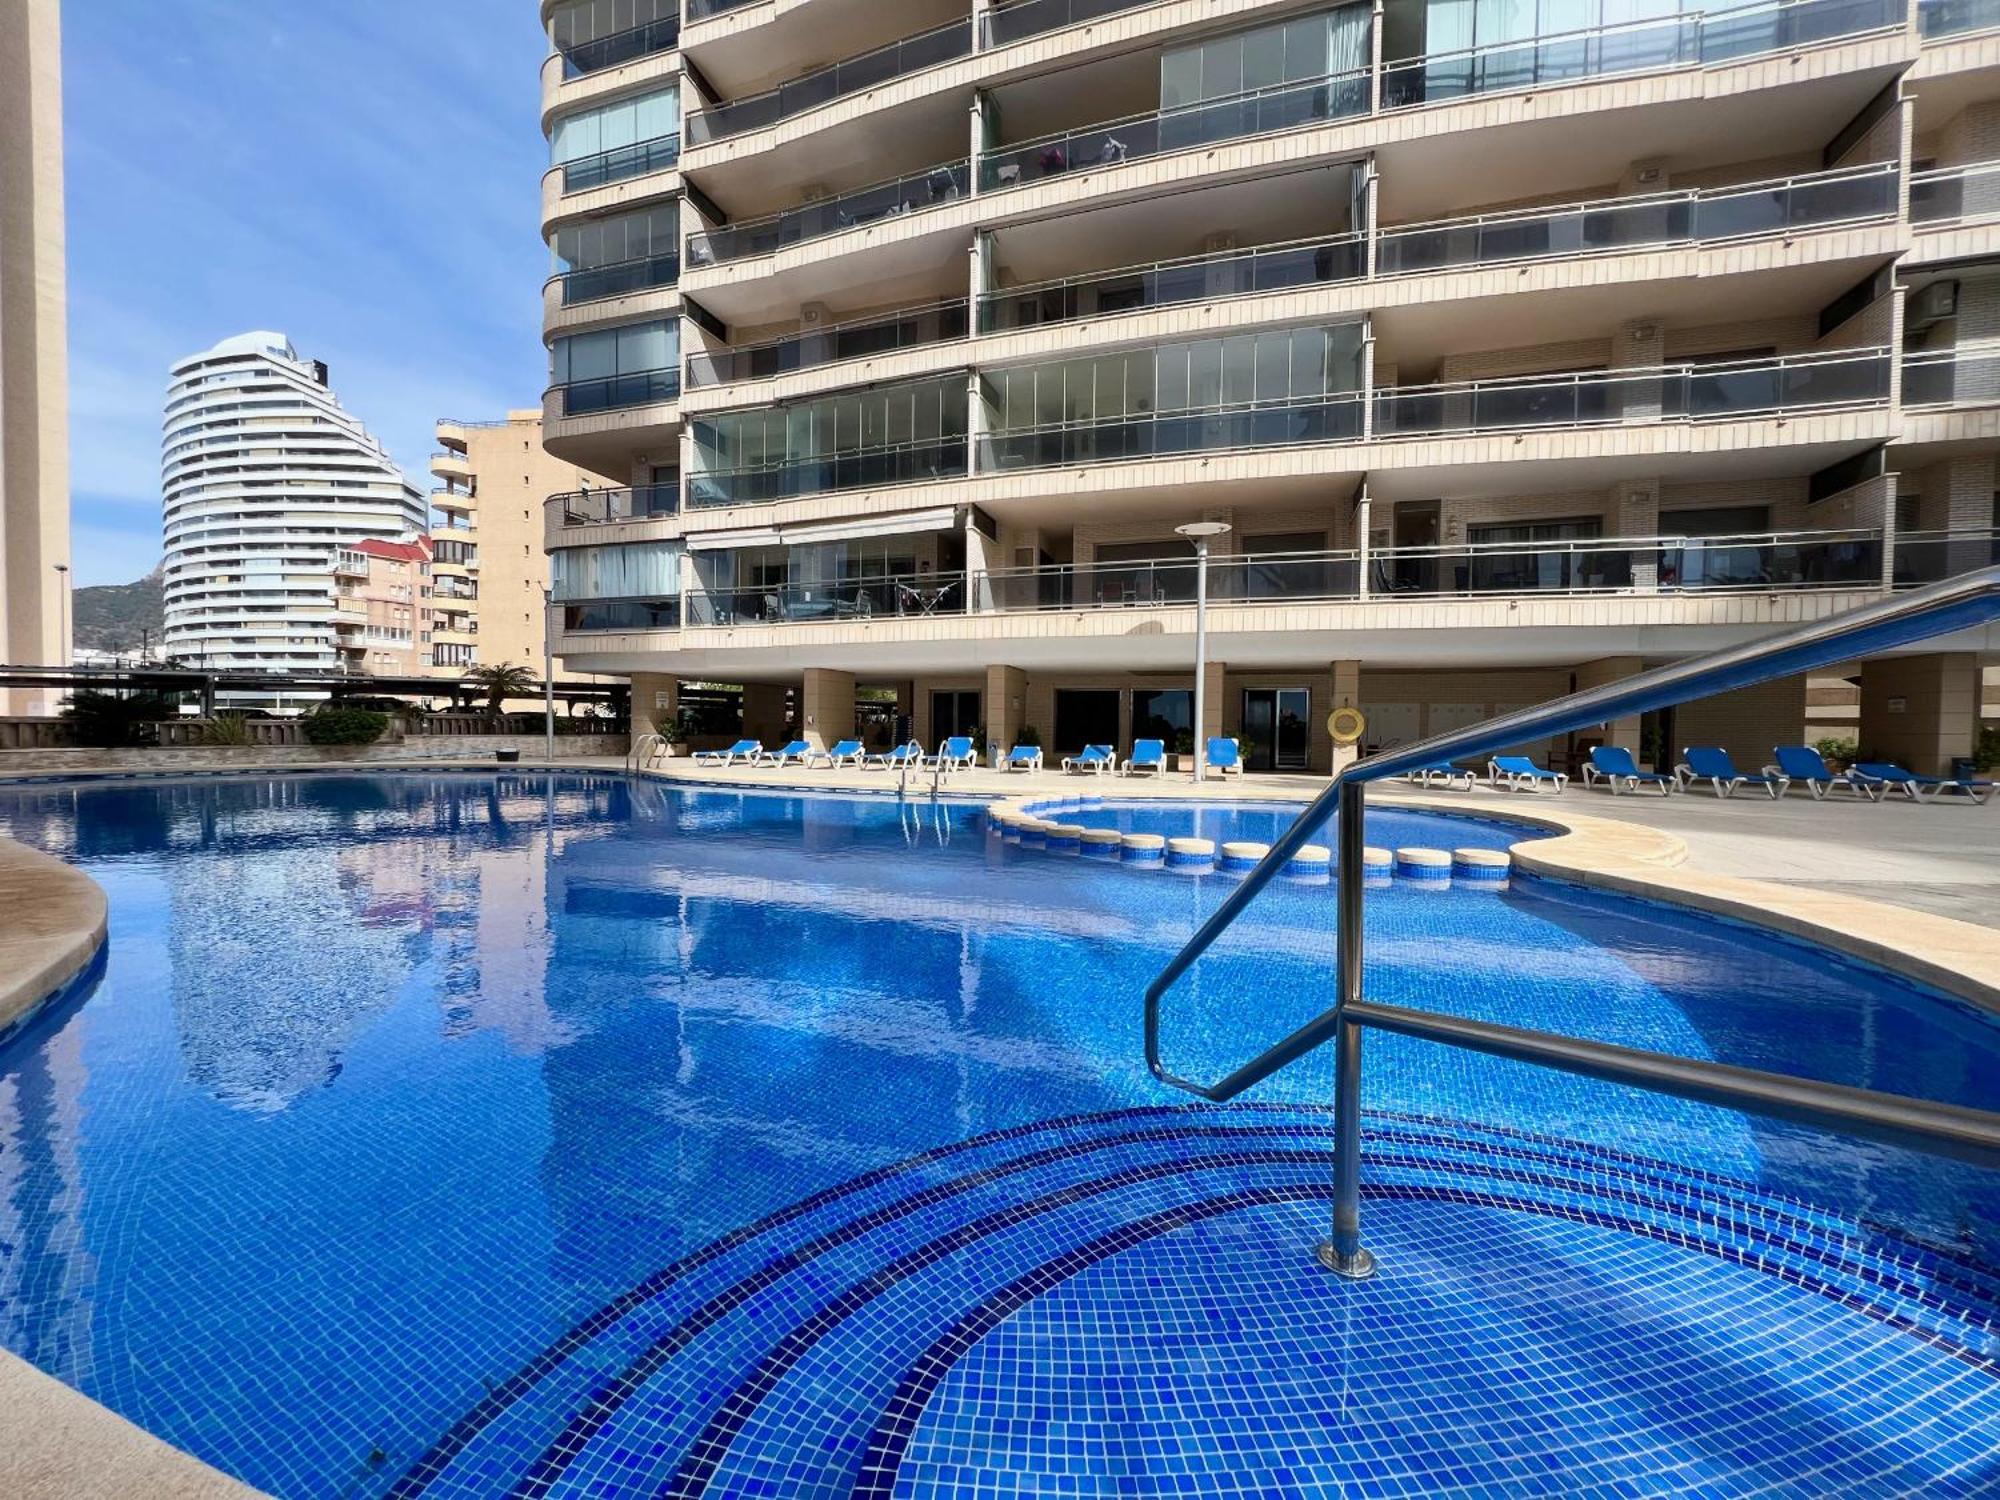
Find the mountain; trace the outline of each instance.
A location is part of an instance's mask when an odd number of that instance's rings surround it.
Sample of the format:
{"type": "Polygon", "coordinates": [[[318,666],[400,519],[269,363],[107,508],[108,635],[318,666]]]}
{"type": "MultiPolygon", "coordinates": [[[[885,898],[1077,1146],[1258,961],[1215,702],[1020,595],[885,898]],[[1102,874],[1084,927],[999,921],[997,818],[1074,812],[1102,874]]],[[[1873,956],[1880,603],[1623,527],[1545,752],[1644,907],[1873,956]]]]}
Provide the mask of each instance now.
{"type": "Polygon", "coordinates": [[[130,584],[77,587],[72,596],[72,621],[75,647],[118,652],[135,652],[142,647],[142,631],[147,631],[156,650],[159,644],[163,622],[162,581],[159,567],[144,578],[130,584]]]}

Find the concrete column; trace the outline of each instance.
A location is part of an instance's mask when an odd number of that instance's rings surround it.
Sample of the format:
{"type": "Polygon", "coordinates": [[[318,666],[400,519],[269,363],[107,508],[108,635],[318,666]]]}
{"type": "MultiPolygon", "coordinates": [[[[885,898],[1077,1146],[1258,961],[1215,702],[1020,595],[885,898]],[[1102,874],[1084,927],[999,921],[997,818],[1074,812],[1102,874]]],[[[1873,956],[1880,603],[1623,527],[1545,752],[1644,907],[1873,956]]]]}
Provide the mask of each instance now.
{"type": "Polygon", "coordinates": [[[1685,746],[1719,746],[1727,750],[1740,771],[1768,764],[1776,745],[1800,743],[1806,728],[1807,677],[1800,675],[1771,681],[1678,705],[1673,712],[1674,739],[1669,751],[1677,758],[1685,746]]]}
{"type": "MultiPolygon", "coordinates": [[[[1613,369],[1639,369],[1657,367],[1664,362],[1664,334],[1662,324],[1655,319],[1625,324],[1619,331],[1614,343],[1613,369]]],[[[1628,420],[1658,419],[1662,409],[1661,392],[1657,381],[1624,381],[1621,386],[1623,416],[1628,420]]]]}
{"type": "Polygon", "coordinates": [[[630,709],[631,731],[634,739],[649,733],[659,733],[671,739],[678,712],[678,679],[669,675],[649,673],[635,673],[630,677],[631,699],[630,709]]]}
{"type": "MultiPolygon", "coordinates": [[[[1611,520],[1614,535],[1624,537],[1650,537],[1659,534],[1658,482],[1652,479],[1622,481],[1614,486],[1612,497],[1614,512],[1611,520]]],[[[1660,560],[1656,552],[1635,553],[1631,560],[1633,589],[1642,593],[1657,592],[1660,560]]]]}
{"type": "MultiPolygon", "coordinates": [[[[1581,663],[1575,669],[1576,688],[1580,691],[1601,687],[1622,679],[1636,675],[1643,669],[1643,663],[1637,656],[1618,656],[1581,663]]],[[[1641,749],[1641,718],[1635,715],[1605,723],[1601,728],[1601,743],[1625,749],[1637,756],[1641,749]]],[[[1652,768],[1664,773],[1671,772],[1671,764],[1652,768]]],[[[1672,747],[1668,753],[1670,762],[1678,747],[1672,747]]],[[[1769,757],[1767,752],[1757,764],[1761,764],[1769,757]]]]}
{"type": "MultiPolygon", "coordinates": [[[[1360,707],[1360,662],[1350,660],[1332,662],[1331,667],[1331,694],[1326,714],[1343,707],[1360,707]]],[[[1336,745],[1331,746],[1330,773],[1337,774],[1359,757],[1359,745],[1336,745]]],[[[1323,716],[1322,724],[1314,726],[1314,739],[1327,733],[1323,716]]]]}
{"type": "MultiPolygon", "coordinates": [[[[990,743],[998,746],[1003,753],[1014,745],[1017,733],[1026,722],[1027,678],[1025,670],[998,664],[987,666],[984,705],[987,737],[990,743]]],[[[1037,726],[1046,741],[1053,731],[1053,726],[1037,726]]]]}
{"type": "Polygon", "coordinates": [[[1868,660],[1862,666],[1859,740],[1861,749],[1873,758],[1892,760],[1920,774],[1948,774],[1953,758],[1972,754],[1980,715],[1981,673],[1976,653],[1934,653],[1868,660]]]}
{"type": "Polygon", "coordinates": [[[746,683],[743,688],[743,736],[756,738],[767,745],[780,743],[785,739],[786,721],[785,702],[786,686],[781,683],[746,683]]]}
{"type": "Polygon", "coordinates": [[[855,677],[850,673],[826,668],[807,668],[804,674],[802,697],[800,736],[822,749],[854,736],[856,723],[855,706],[855,677]]]}

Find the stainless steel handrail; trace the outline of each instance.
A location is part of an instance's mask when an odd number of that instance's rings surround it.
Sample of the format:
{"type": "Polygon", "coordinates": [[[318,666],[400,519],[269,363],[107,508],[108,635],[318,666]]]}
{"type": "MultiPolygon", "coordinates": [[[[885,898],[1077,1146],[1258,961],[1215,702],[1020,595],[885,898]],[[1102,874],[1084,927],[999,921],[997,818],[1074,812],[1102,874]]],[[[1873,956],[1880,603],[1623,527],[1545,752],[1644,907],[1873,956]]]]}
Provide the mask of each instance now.
{"type": "Polygon", "coordinates": [[[1226,1101],[1330,1040],[1335,1041],[1335,1199],[1332,1237],[1317,1250],[1321,1263],[1345,1277],[1366,1277],[1376,1264],[1359,1237],[1360,1027],[1371,1024],[1525,1061],[1758,1112],[2000,1167],[2000,1116],[1675,1057],[1371,1005],[1361,996],[1365,785],[1433,763],[1480,755],[1705,696],[1854,659],[2000,619],[2000,565],[1721,651],[1686,660],[1359,760],[1340,771],[1147,987],[1144,998],[1144,1044],[1148,1069],[1164,1084],[1215,1102],[1226,1101]],[[1159,1008],[1162,997],[1337,811],[1337,997],[1333,1006],[1216,1083],[1204,1084],[1173,1074],[1160,1060],[1159,1008]]]}

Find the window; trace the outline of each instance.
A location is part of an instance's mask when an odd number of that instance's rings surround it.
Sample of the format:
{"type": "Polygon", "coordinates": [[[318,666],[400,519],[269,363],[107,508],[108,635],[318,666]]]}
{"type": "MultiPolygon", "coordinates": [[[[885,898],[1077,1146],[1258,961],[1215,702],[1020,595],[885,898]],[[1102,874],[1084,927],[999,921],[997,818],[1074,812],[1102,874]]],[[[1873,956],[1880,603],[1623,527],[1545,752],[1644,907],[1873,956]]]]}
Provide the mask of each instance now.
{"type": "Polygon", "coordinates": [[[670,256],[678,254],[678,202],[674,201],[639,211],[589,220],[559,228],[552,247],[557,271],[565,272],[618,264],[659,256],[670,256]]]}
{"type": "Polygon", "coordinates": [[[552,143],[552,164],[561,165],[647,141],[676,136],[680,127],[678,88],[669,88],[561,117],[555,121],[552,143]]]}
{"type": "Polygon", "coordinates": [[[773,498],[780,493],[807,493],[857,484],[888,483],[963,472],[967,401],[965,379],[954,378],[847,393],[792,405],[718,415],[692,422],[697,469],[690,477],[690,496],[697,504],[773,498]]]}
{"type": "Polygon", "coordinates": [[[597,599],[668,598],[679,596],[682,544],[676,541],[557,549],[551,552],[553,600],[561,602],[597,599]]]}
{"type": "Polygon", "coordinates": [[[1162,55],[1160,73],[1160,109],[1172,110],[1246,93],[1316,80],[1366,67],[1370,60],[1370,6],[1354,3],[1321,13],[1173,49],[1162,55]]]}
{"type": "Polygon", "coordinates": [[[626,374],[674,368],[678,361],[679,330],[677,321],[661,320],[558,338],[552,350],[554,384],[563,385],[626,374]]]}

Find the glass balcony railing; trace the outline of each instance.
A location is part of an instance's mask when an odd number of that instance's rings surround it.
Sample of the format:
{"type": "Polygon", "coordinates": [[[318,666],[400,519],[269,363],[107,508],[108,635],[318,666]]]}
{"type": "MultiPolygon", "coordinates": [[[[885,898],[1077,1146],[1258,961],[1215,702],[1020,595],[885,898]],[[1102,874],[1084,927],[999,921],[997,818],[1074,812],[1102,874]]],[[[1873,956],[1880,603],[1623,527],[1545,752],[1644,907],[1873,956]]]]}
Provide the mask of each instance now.
{"type": "Polygon", "coordinates": [[[562,305],[570,306],[646,290],[672,286],[677,282],[680,268],[680,255],[676,251],[598,266],[574,269],[560,275],[562,305]]]}
{"type": "Polygon", "coordinates": [[[1368,69],[1357,70],[1098,124],[996,149],[979,157],[982,190],[1000,190],[1095,166],[1105,166],[1225,141],[1256,136],[1367,113],[1371,105],[1368,69]]]}
{"type": "Polygon", "coordinates": [[[573,381],[556,387],[562,394],[563,416],[574,417],[602,411],[673,401],[679,395],[680,377],[678,369],[668,368],[573,381]]]}
{"type": "Polygon", "coordinates": [[[686,261],[693,268],[773,253],[783,247],[907,213],[917,212],[966,197],[970,188],[970,163],[959,160],[817,201],[778,214],[689,235],[686,261]]]}
{"type": "Polygon", "coordinates": [[[550,497],[549,504],[562,506],[562,524],[571,526],[648,520],[678,514],[680,499],[678,483],[662,483],[640,487],[576,491],[550,497]]]}
{"type": "Polygon", "coordinates": [[[1423,387],[1395,387],[1375,393],[1374,433],[1378,438],[1532,428],[1599,425],[1662,420],[1712,420],[1800,409],[1880,404],[1888,399],[1890,366],[1888,350],[1868,349],[1723,363],[1575,373],[1423,387]]]}
{"type": "Polygon", "coordinates": [[[690,147],[763,128],[838,99],[970,54],[973,49],[972,23],[968,17],[821,68],[762,93],[717,104],[687,115],[684,125],[690,147]]]}
{"type": "Polygon", "coordinates": [[[1377,271],[1384,276],[1426,272],[1445,267],[1610,253],[1633,248],[1723,241],[1892,217],[1897,211],[1897,164],[1882,164],[1766,182],[1684,191],[1410,225],[1385,226],[1378,236],[1377,271]]]}
{"type": "Polygon", "coordinates": [[[680,598],[649,600],[610,600],[563,604],[563,630],[570,633],[678,629],[681,623],[682,611],[680,598]]]}
{"type": "Polygon", "coordinates": [[[727,13],[756,2],[756,0],[684,0],[683,10],[686,21],[691,23],[727,13]]]}
{"type": "Polygon", "coordinates": [[[1556,34],[1518,38],[1455,52],[1440,52],[1383,64],[1382,106],[1390,109],[1442,102],[1478,94],[1541,87],[1602,76],[1714,64],[1902,25],[1907,0],[1784,0],[1709,12],[1694,12],[1556,34]]]}
{"type": "MultiPolygon", "coordinates": [[[[970,584],[975,610],[1001,612],[1149,607],[1194,604],[1197,592],[1197,565],[1193,558],[1176,558],[1154,560],[996,570],[975,574],[970,584]]],[[[1209,563],[1208,596],[1216,604],[1352,599],[1358,597],[1359,555],[1352,551],[1212,556],[1209,563]]]]}
{"type": "Polygon", "coordinates": [[[1990,406],[2000,404],[2000,340],[1980,340],[1945,348],[1910,351],[1904,355],[1901,400],[1904,408],[1990,406]]]}
{"type": "Polygon", "coordinates": [[[648,174],[673,168],[679,162],[680,138],[677,134],[664,136],[569,161],[563,164],[563,193],[571,194],[648,174]]]}
{"type": "Polygon", "coordinates": [[[785,582],[701,591],[688,597],[687,618],[689,626],[791,623],[963,613],[965,606],[965,574],[953,573],[891,574],[806,582],[785,582]]]}
{"type": "Polygon", "coordinates": [[[980,298],[980,331],[997,332],[1118,314],[1147,308],[1290,289],[1359,278],[1366,272],[1366,239],[1362,234],[1348,234],[1327,238],[1168,261],[1010,288],[986,294],[980,298]]]}
{"type": "Polygon", "coordinates": [[[1017,3],[997,6],[985,11],[982,45],[989,48],[1001,46],[1149,4],[1154,0],[1017,0],[1017,3]]]}
{"type": "Polygon", "coordinates": [[[1362,426],[1362,399],[1359,392],[1343,392],[1307,401],[1202,410],[1106,417],[988,433],[979,440],[979,468],[984,473],[1080,463],[1145,458],[1199,452],[1346,441],[1360,437],[1362,426]]]}
{"type": "Polygon", "coordinates": [[[962,436],[911,444],[881,447],[771,464],[692,472],[687,478],[689,506],[701,508],[764,503],[797,496],[863,487],[869,488],[965,476],[967,443],[962,436]]]}
{"type": "Polygon", "coordinates": [[[1893,545],[1894,583],[1900,587],[1933,583],[2000,563],[2000,528],[1979,530],[1898,532],[1893,545]]]}
{"type": "Polygon", "coordinates": [[[575,78],[674,48],[679,40],[680,18],[676,15],[661,17],[643,24],[586,41],[558,45],[558,51],[563,59],[565,78],[575,78]]]}
{"type": "Polygon", "coordinates": [[[2000,0],[1920,0],[1918,8],[1919,33],[1925,40],[1992,29],[2000,26],[2000,0]]]}
{"type": "Polygon", "coordinates": [[[690,389],[757,379],[888,352],[961,339],[968,333],[968,310],[965,298],[863,319],[760,344],[688,354],[686,374],[690,389]]]}
{"type": "Polygon", "coordinates": [[[2000,215],[2000,162],[1979,162],[1912,173],[1910,188],[1910,216],[1913,223],[1929,226],[1982,221],[2000,215]]]}

